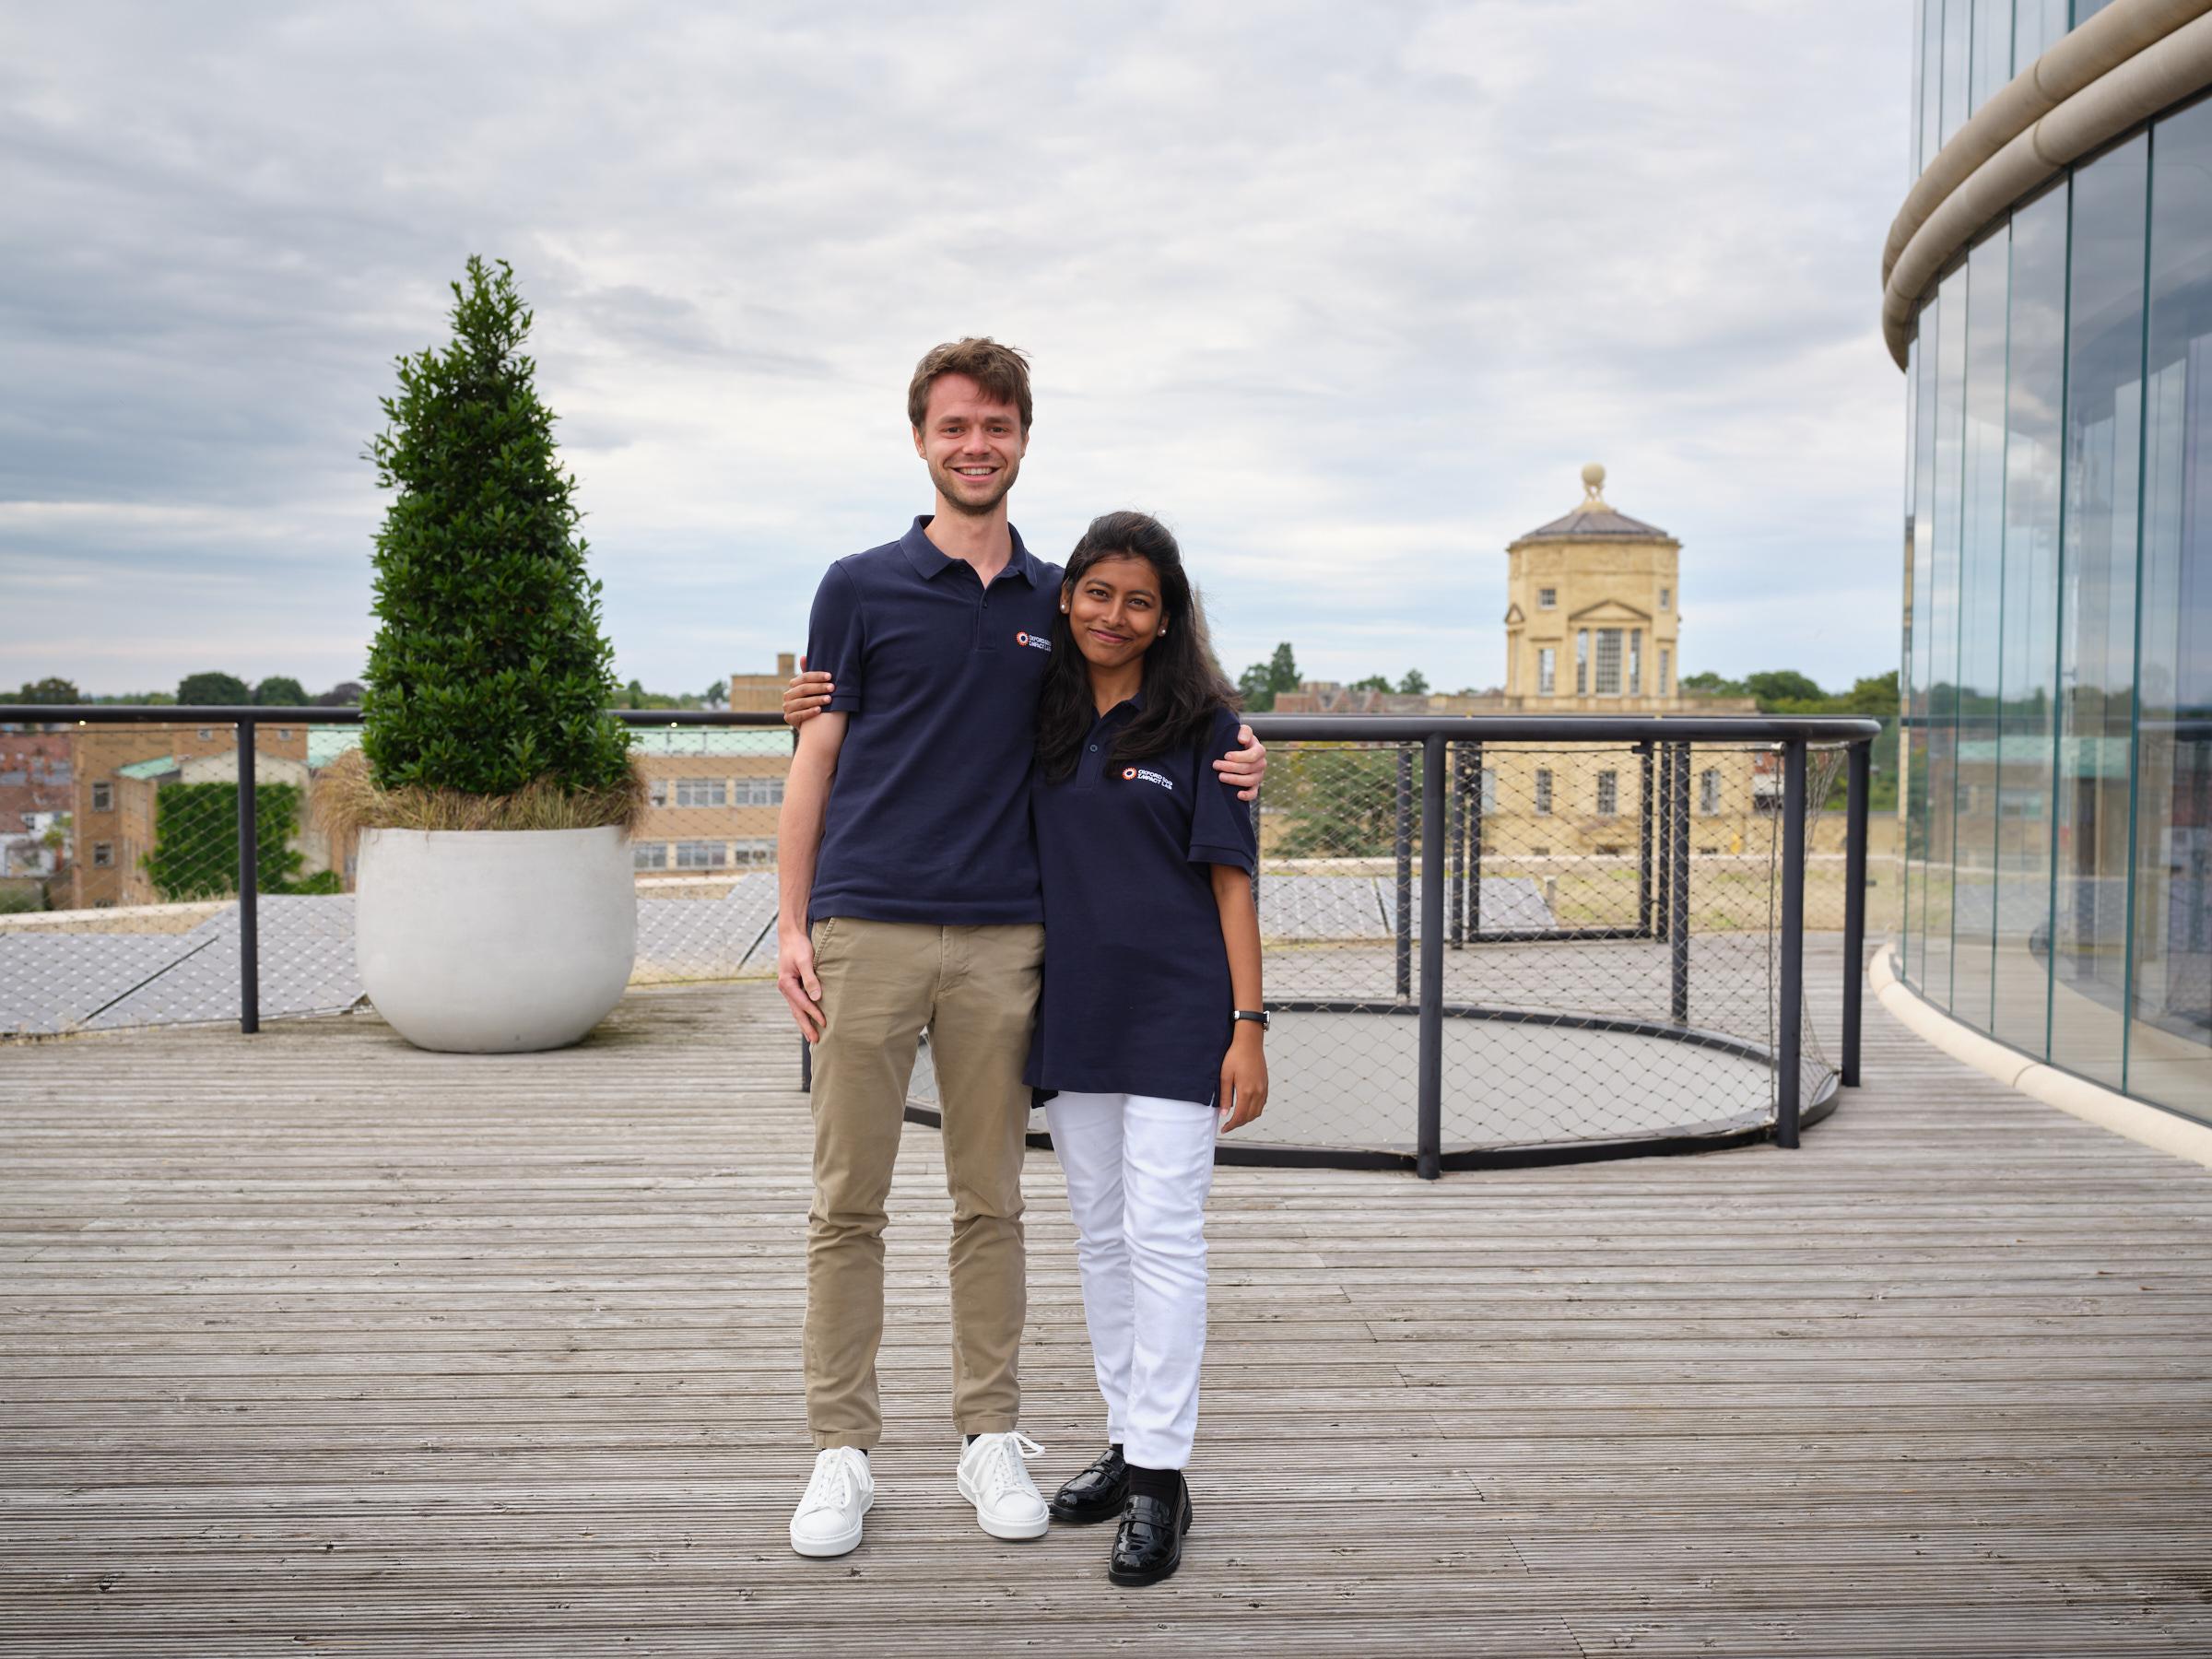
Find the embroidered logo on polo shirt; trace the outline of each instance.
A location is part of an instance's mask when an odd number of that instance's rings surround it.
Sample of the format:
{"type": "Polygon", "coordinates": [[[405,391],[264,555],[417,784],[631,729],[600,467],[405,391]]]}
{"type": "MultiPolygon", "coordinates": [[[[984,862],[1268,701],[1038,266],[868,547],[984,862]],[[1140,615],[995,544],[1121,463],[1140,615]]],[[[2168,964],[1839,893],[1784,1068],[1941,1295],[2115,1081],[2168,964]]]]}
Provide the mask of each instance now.
{"type": "Polygon", "coordinates": [[[1132,767],[1124,769],[1122,775],[1124,781],[1134,782],[1142,781],[1168,789],[1171,792],[1175,786],[1171,780],[1157,772],[1145,769],[1132,767]]]}
{"type": "Polygon", "coordinates": [[[1031,648],[1049,653],[1052,648],[1049,639],[1045,636],[1021,631],[1016,635],[1018,645],[1031,648]]]}

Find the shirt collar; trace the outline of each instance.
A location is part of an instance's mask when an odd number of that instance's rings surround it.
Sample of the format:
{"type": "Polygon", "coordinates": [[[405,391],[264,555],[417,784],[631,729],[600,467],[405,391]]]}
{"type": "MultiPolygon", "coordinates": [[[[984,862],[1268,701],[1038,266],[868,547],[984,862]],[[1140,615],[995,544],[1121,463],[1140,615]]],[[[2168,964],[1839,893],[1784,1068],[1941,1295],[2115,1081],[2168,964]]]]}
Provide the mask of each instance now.
{"type": "MultiPolygon", "coordinates": [[[[932,580],[950,567],[966,562],[943,553],[928,537],[925,533],[932,515],[917,515],[907,532],[899,543],[912,568],[924,580],[932,580]]],[[[1008,524],[1013,552],[1006,569],[1034,588],[1041,585],[1041,565],[1027,549],[1018,530],[1008,524]]]]}

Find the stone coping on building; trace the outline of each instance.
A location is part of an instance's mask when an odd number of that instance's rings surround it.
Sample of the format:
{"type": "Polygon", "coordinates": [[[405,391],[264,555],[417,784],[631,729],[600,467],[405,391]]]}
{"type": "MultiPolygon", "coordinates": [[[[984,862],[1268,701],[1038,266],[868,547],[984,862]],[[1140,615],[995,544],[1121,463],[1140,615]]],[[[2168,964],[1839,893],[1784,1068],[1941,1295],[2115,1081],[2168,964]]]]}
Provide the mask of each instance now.
{"type": "Polygon", "coordinates": [[[1869,984],[1884,1007],[1916,1034],[1940,1051],[2025,1095],[2143,1145],[2212,1168],[2212,1126],[2112,1089],[2010,1047],[1936,1007],[1898,977],[1895,963],[1896,941],[1890,940],[1876,952],[1868,967],[1869,984]]]}

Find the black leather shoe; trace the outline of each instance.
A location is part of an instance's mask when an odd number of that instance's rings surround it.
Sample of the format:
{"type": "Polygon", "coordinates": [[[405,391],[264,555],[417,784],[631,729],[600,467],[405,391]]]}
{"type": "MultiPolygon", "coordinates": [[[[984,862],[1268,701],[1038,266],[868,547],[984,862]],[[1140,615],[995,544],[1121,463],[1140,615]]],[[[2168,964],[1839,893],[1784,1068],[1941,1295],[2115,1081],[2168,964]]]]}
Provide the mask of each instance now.
{"type": "Polygon", "coordinates": [[[1150,1495],[1131,1495],[1124,1510],[1111,1557],[1108,1576],[1114,1584],[1143,1587],[1173,1575],[1180,1564],[1182,1536],[1192,1526],[1193,1512],[1186,1480],[1174,1505],[1150,1495]]]}
{"type": "Polygon", "coordinates": [[[1075,1524],[1089,1524],[1119,1517],[1127,1500],[1128,1479],[1127,1465],[1120,1449],[1110,1445],[1090,1465],[1061,1486],[1049,1505],[1053,1519],[1075,1524]]]}

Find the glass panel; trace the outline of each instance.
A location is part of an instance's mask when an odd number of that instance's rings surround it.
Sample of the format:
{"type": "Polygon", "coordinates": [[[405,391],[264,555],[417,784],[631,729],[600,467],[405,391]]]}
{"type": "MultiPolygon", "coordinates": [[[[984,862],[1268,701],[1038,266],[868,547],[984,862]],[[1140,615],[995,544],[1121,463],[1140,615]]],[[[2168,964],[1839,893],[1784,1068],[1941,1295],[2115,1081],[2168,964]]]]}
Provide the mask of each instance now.
{"type": "Polygon", "coordinates": [[[2013,59],[2016,75],[2030,64],[2067,31],[2067,0],[2016,0],[2015,12],[2013,59]]]}
{"type": "Polygon", "coordinates": [[[1556,648],[1545,647],[1538,650],[1538,694],[1548,696],[1554,694],[1556,683],[1556,648]]]}
{"type": "Polygon", "coordinates": [[[2055,886],[2052,1052],[2053,1063],[2118,1088],[2121,1081],[2125,975],[2130,773],[2139,487],[2147,139],[2139,137],[2075,174],[2065,426],[2066,500],[2060,602],[2058,867],[2055,886]]]}
{"type": "Polygon", "coordinates": [[[1941,144],[1940,101],[1944,0],[1925,0],[1922,38],[1923,75],[1920,88],[1920,171],[1924,171],[1934,159],[1941,144]]]}
{"type": "Polygon", "coordinates": [[[2063,184],[2015,215],[2011,229],[2002,650],[1999,730],[1994,1035],[2037,1056],[2047,1053],[2053,722],[2062,468],[2060,430],[2065,375],[2067,194],[2063,184]]]}
{"type": "Polygon", "coordinates": [[[1917,987],[1926,984],[1927,894],[1928,889],[1930,708],[1929,653],[1935,629],[1932,618],[1935,523],[1936,373],[1943,307],[1939,297],[1924,306],[1920,320],[1913,532],[1909,658],[1911,738],[1907,778],[1907,818],[1909,977],[1917,987]]]}
{"type": "Polygon", "coordinates": [[[1575,687],[1577,696],[1588,693],[1589,644],[1589,633],[1587,629],[1578,630],[1576,644],[1576,664],[1575,687]]]}
{"type": "MultiPolygon", "coordinates": [[[[1901,583],[1902,594],[1900,672],[1900,710],[1909,717],[1913,713],[1914,655],[1913,649],[1916,497],[1920,474],[1916,412],[1921,401],[1922,355],[1917,324],[1908,346],[1907,383],[1907,440],[1901,583]]],[[[1917,982],[1917,973],[1912,965],[1912,945],[1917,932],[1912,900],[1916,885],[1912,865],[1915,845],[1912,813],[1920,793],[1911,777],[1910,767],[1921,747],[1910,719],[1901,720],[1897,763],[1900,773],[1899,806],[1900,832],[1896,873],[1900,892],[1898,930],[1900,963],[1905,976],[1917,982]]]]}
{"type": "Polygon", "coordinates": [[[1970,109],[1977,109],[2010,79],[2011,44],[2010,0],[1974,0],[1970,109]]]}
{"type": "Polygon", "coordinates": [[[1927,606],[1927,780],[1924,994],[1946,1009],[1951,1002],[1952,890],[1956,854],[1956,723],[1958,709],[1960,557],[1963,517],[1963,467],[1968,271],[1961,267],[1942,283],[1936,396],[1934,538],[1927,606]]]}
{"type": "MultiPolygon", "coordinates": [[[[1926,12],[1931,0],[1915,0],[1912,56],[1909,151],[1911,163],[1909,180],[1916,180],[1924,166],[1922,151],[1920,112],[1924,105],[1925,64],[1926,12]]],[[[1933,0],[1934,4],[1940,5],[1941,0],[1933,0]]]]}
{"type": "Polygon", "coordinates": [[[2074,0],[2073,12],[2073,23],[2077,27],[2112,4],[2112,0],[2074,0]]]}
{"type": "Polygon", "coordinates": [[[1969,112],[1972,0],[1946,0],[1942,48],[1941,106],[1941,141],[1947,144],[1963,124],[1969,112]]]}
{"type": "Polygon", "coordinates": [[[1957,707],[1953,1014],[1983,1030],[1991,1029],[1994,882],[1998,826],[1996,735],[2003,579],[2007,303],[2009,240],[2003,231],[1976,247],[1970,258],[1957,707]]]}
{"type": "Polygon", "coordinates": [[[2125,1084],[2131,1093],[2212,1119],[2212,104],[2199,104],[2154,129],[2139,677],[2141,702],[2136,747],[2133,967],[2125,1084]]]}

